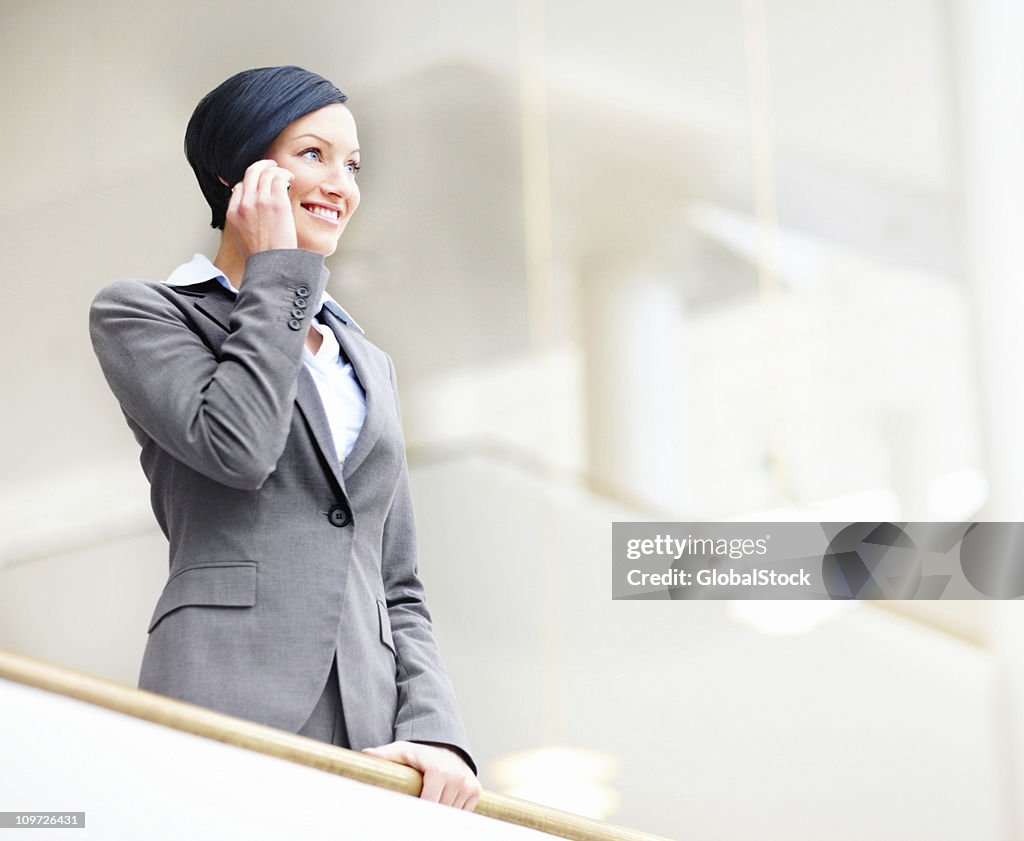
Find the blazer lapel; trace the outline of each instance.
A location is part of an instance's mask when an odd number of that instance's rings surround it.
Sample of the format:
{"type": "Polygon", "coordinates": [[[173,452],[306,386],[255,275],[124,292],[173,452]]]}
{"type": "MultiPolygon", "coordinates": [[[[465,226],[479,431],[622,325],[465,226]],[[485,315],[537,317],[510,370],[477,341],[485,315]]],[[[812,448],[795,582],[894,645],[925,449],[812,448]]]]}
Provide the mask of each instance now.
{"type": "Polygon", "coordinates": [[[296,403],[304,416],[311,431],[316,444],[323,455],[333,477],[344,494],[345,488],[342,467],[335,446],[327,417],[315,383],[304,362],[300,368],[297,381],[296,403]]]}
{"type": "Polygon", "coordinates": [[[357,334],[340,320],[330,309],[325,307],[322,311],[322,316],[325,322],[334,332],[345,355],[351,364],[362,387],[366,398],[366,414],[363,424],[351,451],[343,464],[343,476],[348,477],[357,469],[372,449],[382,432],[384,414],[381,400],[386,398],[385,388],[390,388],[390,384],[383,384],[378,376],[375,376],[371,361],[363,342],[357,334]]]}
{"type": "MultiPolygon", "coordinates": [[[[305,364],[301,365],[297,380],[296,403],[305,418],[314,440],[340,489],[345,492],[345,480],[365,459],[381,435],[384,415],[381,401],[386,399],[390,383],[383,383],[374,373],[369,356],[359,337],[328,308],[324,308],[320,315],[335,334],[345,355],[352,365],[366,398],[366,417],[353,447],[343,466],[337,453],[327,417],[315,383],[305,364]]],[[[229,331],[229,322],[235,299],[221,289],[218,283],[216,289],[203,290],[205,294],[196,295],[195,307],[225,331],[229,331]]]]}

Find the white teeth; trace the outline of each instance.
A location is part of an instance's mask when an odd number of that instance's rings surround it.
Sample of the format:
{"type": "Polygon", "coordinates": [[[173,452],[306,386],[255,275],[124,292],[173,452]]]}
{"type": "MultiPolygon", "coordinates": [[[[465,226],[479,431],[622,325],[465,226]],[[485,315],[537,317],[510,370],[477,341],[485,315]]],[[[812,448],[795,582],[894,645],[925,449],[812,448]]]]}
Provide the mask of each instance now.
{"type": "Polygon", "coordinates": [[[305,208],[314,214],[333,221],[337,221],[340,215],[338,211],[320,206],[309,206],[305,208]]]}

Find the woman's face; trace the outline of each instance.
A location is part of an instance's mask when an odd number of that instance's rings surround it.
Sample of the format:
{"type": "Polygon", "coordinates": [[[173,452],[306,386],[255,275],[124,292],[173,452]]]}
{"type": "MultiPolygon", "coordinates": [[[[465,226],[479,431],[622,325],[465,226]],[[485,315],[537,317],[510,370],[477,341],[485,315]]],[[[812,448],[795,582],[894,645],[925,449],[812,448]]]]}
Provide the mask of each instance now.
{"type": "Polygon", "coordinates": [[[293,174],[289,193],[295,220],[298,247],[326,255],[332,254],[349,219],[359,205],[360,194],[356,179],[360,159],[355,122],[348,108],[341,104],[332,104],[303,116],[289,125],[277,137],[264,156],[293,174]]]}

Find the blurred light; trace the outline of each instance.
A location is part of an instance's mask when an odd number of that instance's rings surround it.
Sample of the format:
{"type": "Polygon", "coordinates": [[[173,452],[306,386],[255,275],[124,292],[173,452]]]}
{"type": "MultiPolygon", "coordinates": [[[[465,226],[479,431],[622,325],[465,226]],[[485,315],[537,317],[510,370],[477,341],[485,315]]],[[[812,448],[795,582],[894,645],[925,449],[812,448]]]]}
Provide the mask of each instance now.
{"type": "Polygon", "coordinates": [[[597,819],[606,819],[619,807],[622,798],[610,785],[621,773],[621,759],[611,754],[597,750],[557,747],[546,747],[508,755],[493,761],[488,767],[489,775],[494,779],[499,790],[512,796],[597,819]]]}
{"type": "Polygon", "coordinates": [[[726,611],[730,618],[761,633],[772,635],[793,635],[807,632],[860,605],[855,601],[807,600],[795,601],[753,600],[748,601],[729,601],[726,605],[726,611]]]}
{"type": "Polygon", "coordinates": [[[892,489],[880,487],[861,491],[813,503],[809,508],[818,522],[835,521],[844,521],[848,522],[873,520],[885,521],[898,520],[902,515],[899,497],[892,489]]]}
{"type": "Polygon", "coordinates": [[[886,521],[900,520],[901,510],[899,498],[893,489],[878,487],[821,500],[809,500],[797,505],[739,512],[718,518],[724,521],[747,522],[795,522],[818,521],[848,522],[873,520],[886,521]]]}
{"type": "Polygon", "coordinates": [[[970,521],[984,505],[989,495],[989,486],[984,473],[978,469],[972,468],[949,473],[931,482],[928,489],[928,504],[929,516],[937,520],[970,521]]]}

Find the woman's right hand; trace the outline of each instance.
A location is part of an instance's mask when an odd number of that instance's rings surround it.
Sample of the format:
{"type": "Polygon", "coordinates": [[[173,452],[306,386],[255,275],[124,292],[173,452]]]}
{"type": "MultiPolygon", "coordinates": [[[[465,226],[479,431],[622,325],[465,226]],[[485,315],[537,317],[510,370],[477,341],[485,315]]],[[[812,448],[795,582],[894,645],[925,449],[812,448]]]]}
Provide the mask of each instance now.
{"type": "Polygon", "coordinates": [[[259,160],[248,167],[242,181],[234,185],[226,215],[225,232],[231,235],[243,260],[255,253],[275,249],[293,249],[298,247],[294,215],[288,192],[288,186],[293,176],[291,172],[278,166],[274,160],[259,160]]]}

